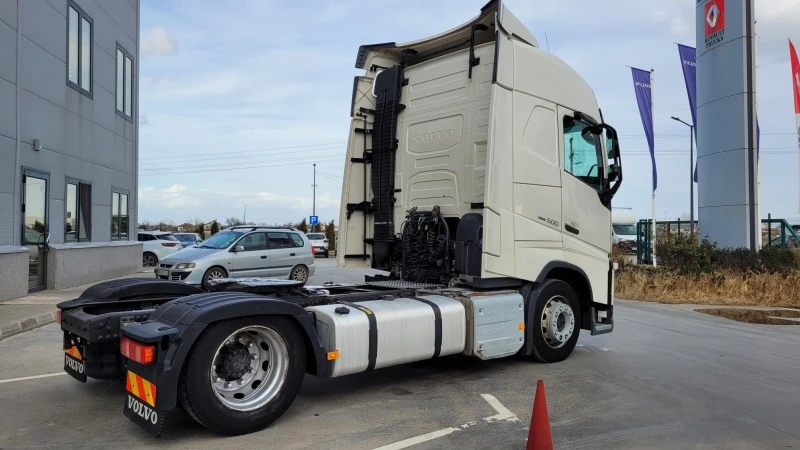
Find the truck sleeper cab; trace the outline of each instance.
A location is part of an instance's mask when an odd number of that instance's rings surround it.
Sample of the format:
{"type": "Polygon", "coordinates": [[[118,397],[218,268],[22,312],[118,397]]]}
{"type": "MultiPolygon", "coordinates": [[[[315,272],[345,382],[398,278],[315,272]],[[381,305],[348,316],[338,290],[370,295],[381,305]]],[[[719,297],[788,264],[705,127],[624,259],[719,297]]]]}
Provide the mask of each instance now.
{"type": "Polygon", "coordinates": [[[473,288],[533,288],[552,278],[569,284],[578,298],[581,328],[591,329],[594,322],[609,326],[613,299],[613,271],[608,259],[611,251],[611,200],[623,180],[616,130],[604,122],[592,89],[574,70],[556,56],[540,49],[535,38],[500,1],[491,1],[472,21],[438,36],[404,44],[387,43],[361,46],[355,65],[365,73],[354,78],[348,158],[344,173],[337,258],[340,267],[372,268],[391,272],[390,279],[467,286],[473,288]]]}
{"type": "Polygon", "coordinates": [[[539,48],[533,36],[499,1],[491,1],[471,22],[439,35],[411,43],[361,46],[355,65],[366,73],[355,78],[336,259],[340,267],[366,267],[390,272],[388,276],[365,277],[365,284],[305,286],[285,280],[249,279],[215,280],[210,292],[180,294],[161,284],[158,302],[146,301],[155,286],[136,285],[143,303],[136,308],[134,295],[120,296],[118,287],[103,289],[104,294],[63,306],[76,308],[63,311],[65,370],[80,379],[81,351],[99,332],[107,345],[118,343],[122,365],[113,364],[127,379],[123,414],[146,430],[159,436],[168,412],[179,407],[209,430],[230,435],[249,433],[267,427],[289,408],[306,374],[329,378],[459,354],[487,360],[515,356],[551,364],[566,359],[574,349],[582,328],[599,335],[613,331],[613,268],[608,261],[611,247],[611,201],[622,180],[617,134],[603,119],[591,89],[567,64],[539,48]],[[123,309],[108,305],[124,301],[123,309]]]}

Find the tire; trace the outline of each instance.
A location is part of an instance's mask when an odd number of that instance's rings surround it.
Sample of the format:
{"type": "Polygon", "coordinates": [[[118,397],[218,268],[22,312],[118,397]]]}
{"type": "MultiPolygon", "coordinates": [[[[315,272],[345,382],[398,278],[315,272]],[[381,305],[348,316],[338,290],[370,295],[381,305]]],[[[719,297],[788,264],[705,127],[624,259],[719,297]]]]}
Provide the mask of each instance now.
{"type": "Polygon", "coordinates": [[[544,282],[536,298],[531,298],[535,303],[532,316],[528,318],[528,324],[532,329],[533,354],[527,357],[543,363],[552,363],[562,361],[569,357],[576,345],[580,334],[581,326],[581,310],[576,293],[568,283],[560,280],[551,279],[544,282]]]}
{"type": "Polygon", "coordinates": [[[300,281],[304,286],[307,282],[309,277],[309,271],[307,267],[303,265],[298,265],[293,268],[289,276],[289,280],[300,281]]]}
{"type": "Polygon", "coordinates": [[[289,408],[296,397],[305,375],[306,353],[303,336],[291,319],[277,316],[257,316],[228,320],[210,325],[193,346],[179,384],[178,399],[181,406],[188,415],[212,431],[224,435],[240,435],[254,432],[269,426],[289,408]],[[245,362],[241,362],[243,357],[250,357],[250,363],[245,362]],[[263,366],[269,360],[269,366],[263,366]]]}
{"type": "Polygon", "coordinates": [[[202,287],[207,291],[210,287],[210,281],[214,279],[222,278],[226,278],[228,275],[224,268],[215,266],[208,269],[205,273],[203,277],[202,283],[202,287]]]}
{"type": "Polygon", "coordinates": [[[329,258],[329,250],[326,250],[324,253],[324,258],[329,258]]]}
{"type": "Polygon", "coordinates": [[[146,252],[144,253],[143,254],[143,267],[154,267],[156,266],[158,262],[158,258],[154,253],[150,252],[146,252]]]}

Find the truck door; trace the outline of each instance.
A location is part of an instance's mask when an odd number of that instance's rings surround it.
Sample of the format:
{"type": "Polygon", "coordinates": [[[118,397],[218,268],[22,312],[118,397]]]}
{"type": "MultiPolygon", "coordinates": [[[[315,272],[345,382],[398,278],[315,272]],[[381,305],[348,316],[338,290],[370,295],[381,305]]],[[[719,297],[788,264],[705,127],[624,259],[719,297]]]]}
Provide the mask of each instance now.
{"type": "Polygon", "coordinates": [[[562,174],[562,228],[565,253],[575,253],[605,260],[611,249],[611,239],[610,228],[611,214],[609,208],[602,204],[600,196],[604,186],[607,160],[604,151],[603,134],[597,135],[588,131],[593,127],[588,122],[576,119],[574,112],[564,108],[559,108],[559,119],[562,129],[560,138],[562,174]]]}

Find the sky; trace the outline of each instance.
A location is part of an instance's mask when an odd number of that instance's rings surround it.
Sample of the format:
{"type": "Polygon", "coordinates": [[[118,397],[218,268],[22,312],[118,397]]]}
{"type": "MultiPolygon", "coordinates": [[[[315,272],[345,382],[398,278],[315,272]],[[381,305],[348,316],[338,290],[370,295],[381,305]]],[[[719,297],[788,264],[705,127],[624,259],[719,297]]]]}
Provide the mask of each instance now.
{"type": "MultiPolygon", "coordinates": [[[[326,1],[228,0],[141,0],[139,220],[175,222],[220,220],[235,217],[258,223],[294,223],[313,213],[313,166],[316,162],[316,213],[324,223],[338,219],[353,77],[361,72],[353,67],[359,44],[412,41],[448,30],[474,18],[487,0],[326,1]]],[[[676,42],[695,47],[695,3],[689,0],[603,0],[508,0],[504,2],[536,37],[541,46],[566,61],[592,86],[606,120],[619,132],[625,179],[613,206],[632,208],[640,218],[651,215],[651,164],[628,66],[655,70],[654,95],[655,148],[658,174],[657,219],[675,219],[689,214],[689,128],[670,119],[673,115],[692,123],[676,42]]],[[[762,213],[800,222],[798,207],[800,187],[788,38],[800,46],[800,0],[756,0],[758,113],[762,132],[760,169],[762,213]]]]}

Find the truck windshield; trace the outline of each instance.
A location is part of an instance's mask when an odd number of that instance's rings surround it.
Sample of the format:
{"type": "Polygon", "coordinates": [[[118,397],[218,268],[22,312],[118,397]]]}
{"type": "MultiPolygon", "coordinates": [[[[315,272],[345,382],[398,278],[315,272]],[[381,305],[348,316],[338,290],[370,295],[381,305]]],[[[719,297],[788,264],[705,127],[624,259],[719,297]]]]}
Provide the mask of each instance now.
{"type": "Polygon", "coordinates": [[[202,243],[199,247],[201,248],[222,249],[229,247],[235,240],[243,234],[242,232],[228,231],[223,231],[214,235],[207,240],[202,243]]]}
{"type": "Polygon", "coordinates": [[[621,235],[636,236],[636,226],[632,224],[614,224],[613,228],[616,235],[621,235]]]}

